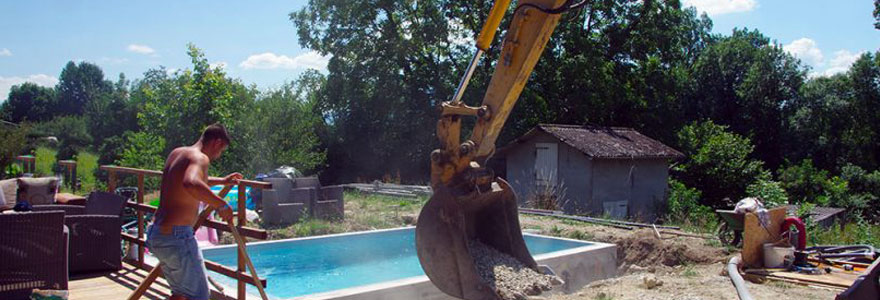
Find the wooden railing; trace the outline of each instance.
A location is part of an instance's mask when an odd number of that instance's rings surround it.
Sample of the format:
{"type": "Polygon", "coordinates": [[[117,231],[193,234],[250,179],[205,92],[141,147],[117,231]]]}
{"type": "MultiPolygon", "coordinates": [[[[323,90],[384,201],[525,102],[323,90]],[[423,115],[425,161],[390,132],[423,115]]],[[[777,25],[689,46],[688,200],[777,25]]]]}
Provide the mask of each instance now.
{"type": "Polygon", "coordinates": [[[56,162],[60,168],[63,168],[62,172],[66,182],[65,182],[75,193],[77,190],[77,186],[76,165],[76,161],[72,160],[60,160],[56,162]]]}
{"type": "Polygon", "coordinates": [[[31,155],[21,155],[16,157],[17,162],[20,164],[24,173],[34,173],[35,171],[35,156],[31,155]]]}
{"type": "MultiPolygon", "coordinates": [[[[144,203],[145,185],[145,177],[150,176],[161,177],[161,171],[130,168],[114,166],[101,166],[100,169],[108,172],[108,189],[112,194],[116,189],[120,175],[137,176],[137,196],[135,202],[129,201],[126,206],[132,208],[136,211],[137,219],[137,236],[122,232],[122,240],[138,246],[137,259],[129,262],[138,267],[145,270],[151,270],[154,266],[148,266],[144,261],[145,235],[145,213],[156,213],[157,207],[144,203]]],[[[242,236],[263,240],[268,238],[267,232],[262,229],[243,226],[246,222],[246,186],[255,189],[271,189],[271,183],[246,180],[240,180],[238,187],[237,215],[236,215],[237,223],[236,227],[242,236]]],[[[237,251],[237,268],[233,269],[205,259],[205,264],[207,269],[237,280],[237,299],[242,300],[246,298],[246,283],[254,285],[254,280],[260,280],[266,286],[266,279],[260,279],[254,274],[253,276],[245,272],[245,262],[240,251],[237,251]]],[[[202,225],[220,231],[229,232],[228,225],[217,221],[208,220],[202,225]]]]}

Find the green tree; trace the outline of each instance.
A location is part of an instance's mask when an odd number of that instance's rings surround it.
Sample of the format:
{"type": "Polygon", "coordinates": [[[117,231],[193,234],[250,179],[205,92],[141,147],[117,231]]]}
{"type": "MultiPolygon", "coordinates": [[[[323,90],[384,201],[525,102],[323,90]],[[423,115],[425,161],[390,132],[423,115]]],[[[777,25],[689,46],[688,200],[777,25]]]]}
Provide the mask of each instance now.
{"type": "Polygon", "coordinates": [[[852,85],[852,100],[849,113],[855,121],[852,125],[850,134],[844,136],[847,152],[845,161],[870,169],[880,168],[880,118],[880,70],[880,51],[874,54],[867,52],[854,62],[847,74],[852,85]]]}
{"type": "MultiPolygon", "coordinates": [[[[330,57],[326,86],[318,92],[322,100],[319,105],[329,128],[321,140],[327,147],[329,177],[343,181],[365,178],[377,178],[399,170],[404,178],[423,180],[428,176],[428,154],[436,145],[434,108],[450,98],[473,52],[472,43],[491,7],[491,2],[435,1],[313,1],[290,16],[297,29],[300,45],[330,57]]],[[[694,9],[682,9],[678,1],[598,1],[587,4],[583,10],[567,12],[556,30],[499,139],[499,143],[510,141],[540,122],[593,123],[636,127],[669,142],[675,134],[660,128],[685,124],[678,112],[682,96],[689,86],[688,67],[710,38],[711,21],[706,17],[698,18],[694,9]]],[[[476,105],[481,101],[499,56],[500,48],[497,42],[485,55],[463,97],[465,103],[476,105]]],[[[512,14],[507,14],[500,28],[507,28],[512,14]]]]}
{"type": "Polygon", "coordinates": [[[253,161],[249,164],[255,171],[266,171],[282,165],[288,165],[293,166],[307,174],[311,174],[324,165],[325,154],[320,148],[320,143],[316,130],[323,121],[320,114],[315,113],[316,107],[316,91],[324,85],[324,78],[319,72],[311,70],[304,73],[297,81],[283,85],[280,89],[274,90],[267,93],[257,102],[250,123],[255,125],[255,138],[248,142],[255,144],[256,153],[252,157],[253,161]]]}
{"type": "Polygon", "coordinates": [[[98,151],[101,156],[114,156],[115,153],[108,143],[112,143],[121,138],[125,131],[138,131],[137,116],[138,105],[130,100],[128,88],[129,82],[124,75],[120,73],[118,81],[114,85],[110,93],[103,94],[86,105],[84,114],[88,122],[88,131],[96,143],[90,148],[94,151],[98,151]],[[105,153],[104,150],[109,151],[105,153]]]}
{"type": "Polygon", "coordinates": [[[87,62],[81,62],[77,64],[71,61],[63,69],[59,78],[59,82],[56,87],[58,95],[58,104],[54,109],[56,115],[82,115],[87,105],[99,98],[111,93],[113,86],[111,82],[104,79],[103,71],[97,65],[87,62]]]}
{"type": "Polygon", "coordinates": [[[167,153],[174,148],[194,143],[206,125],[218,122],[222,123],[232,135],[233,140],[226,153],[215,165],[211,172],[227,172],[249,170],[248,164],[251,160],[253,134],[243,116],[252,109],[256,93],[254,89],[245,87],[240,80],[229,78],[221,68],[211,68],[202,50],[190,44],[187,51],[194,68],[180,71],[169,76],[164,68],[147,71],[144,78],[134,83],[131,95],[134,104],[143,107],[137,114],[138,125],[148,134],[162,138],[166,141],[163,153],[167,153]]]}
{"type": "MultiPolygon", "coordinates": [[[[852,112],[853,93],[852,84],[848,76],[844,74],[839,74],[831,77],[820,77],[809,80],[801,87],[799,96],[785,106],[786,121],[785,128],[787,138],[783,140],[788,160],[797,161],[808,159],[821,169],[832,170],[837,168],[838,160],[847,156],[849,152],[847,142],[853,136],[859,136],[862,129],[857,127],[852,112]]],[[[797,199],[804,195],[798,193],[792,194],[797,199]]]]}
{"type": "Polygon", "coordinates": [[[463,10],[476,14],[480,8],[488,9],[487,3],[469,4],[452,1],[324,1],[312,0],[302,10],[289,14],[296,27],[300,45],[329,57],[327,82],[321,90],[319,108],[328,121],[328,136],[322,141],[329,147],[328,156],[329,168],[324,175],[338,181],[353,181],[356,177],[375,178],[399,171],[407,178],[418,177],[424,178],[428,171],[428,155],[436,143],[433,134],[435,130],[435,107],[451,97],[457,79],[455,55],[462,51],[451,40],[452,32],[466,35],[462,26],[448,22],[454,10],[463,10]]]}
{"type": "Polygon", "coordinates": [[[770,180],[770,173],[763,168],[763,162],[749,157],[754,149],[748,138],[729,132],[727,126],[718,125],[711,121],[705,121],[700,123],[693,123],[682,128],[678,133],[678,148],[686,154],[686,160],[674,167],[674,174],[681,182],[702,192],[703,196],[701,204],[716,207],[724,205],[721,199],[728,198],[734,200],[739,199],[745,195],[747,186],[758,180],[770,180]]]}
{"type": "Polygon", "coordinates": [[[752,197],[757,197],[763,200],[766,207],[775,207],[788,204],[788,197],[786,191],[781,186],[780,182],[762,178],[748,185],[746,189],[746,195],[752,197]]]}
{"type": "Polygon", "coordinates": [[[705,118],[711,119],[717,123],[728,126],[735,133],[753,138],[755,146],[755,156],[774,168],[781,164],[783,156],[781,145],[784,105],[797,97],[797,92],[805,79],[805,69],[799,61],[787,53],[778,45],[771,43],[769,38],[757,31],[735,29],[731,37],[724,37],[709,45],[701,54],[693,66],[693,75],[696,81],[693,99],[686,109],[687,113],[700,119],[705,118]]]}
{"type": "Polygon", "coordinates": [[[25,82],[24,84],[12,86],[8,96],[8,100],[0,106],[0,114],[5,120],[17,123],[24,121],[36,122],[47,121],[52,118],[55,104],[56,94],[54,89],[43,87],[33,83],[25,82]]]}
{"type": "Polygon", "coordinates": [[[874,25],[879,31],[880,29],[880,0],[875,0],[874,3],[875,9],[874,7],[873,15],[876,21],[875,21],[874,25]]]}

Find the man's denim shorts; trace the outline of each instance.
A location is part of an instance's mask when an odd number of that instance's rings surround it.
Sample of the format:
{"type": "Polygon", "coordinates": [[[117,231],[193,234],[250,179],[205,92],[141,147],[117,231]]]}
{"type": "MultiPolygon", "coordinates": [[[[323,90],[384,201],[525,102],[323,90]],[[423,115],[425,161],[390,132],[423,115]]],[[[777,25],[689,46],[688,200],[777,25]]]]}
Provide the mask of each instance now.
{"type": "Polygon", "coordinates": [[[194,300],[208,300],[210,295],[202,254],[194,237],[192,226],[173,226],[172,234],[166,235],[161,233],[158,226],[150,226],[147,232],[147,246],[150,252],[160,260],[163,273],[174,295],[179,295],[194,300]]]}

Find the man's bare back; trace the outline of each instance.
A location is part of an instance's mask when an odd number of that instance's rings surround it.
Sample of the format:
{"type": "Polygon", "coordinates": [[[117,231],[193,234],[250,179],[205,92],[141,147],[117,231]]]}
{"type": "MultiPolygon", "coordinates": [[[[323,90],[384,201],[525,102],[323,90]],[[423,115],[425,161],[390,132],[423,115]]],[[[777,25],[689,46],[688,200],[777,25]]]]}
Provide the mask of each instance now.
{"type": "MultiPolygon", "coordinates": [[[[221,184],[231,184],[242,178],[241,174],[233,173],[224,178],[216,179],[209,178],[207,175],[211,160],[210,156],[204,152],[205,147],[198,142],[196,145],[176,148],[169,155],[164,166],[160,192],[160,204],[154,220],[162,231],[169,232],[173,226],[185,225],[190,226],[194,225],[198,216],[199,202],[204,202],[208,205],[215,208],[222,218],[228,221],[232,215],[231,210],[224,201],[210,190],[210,185],[221,184]]],[[[225,150],[225,145],[217,151],[216,147],[210,152],[217,157],[225,150]]]]}
{"type": "Polygon", "coordinates": [[[168,227],[176,225],[194,225],[197,217],[199,205],[199,200],[184,189],[184,178],[187,169],[193,165],[201,170],[202,180],[207,183],[207,169],[210,163],[209,158],[203,153],[197,149],[188,146],[174,149],[169,155],[164,166],[160,193],[160,204],[155,218],[156,223],[163,227],[168,227]]]}

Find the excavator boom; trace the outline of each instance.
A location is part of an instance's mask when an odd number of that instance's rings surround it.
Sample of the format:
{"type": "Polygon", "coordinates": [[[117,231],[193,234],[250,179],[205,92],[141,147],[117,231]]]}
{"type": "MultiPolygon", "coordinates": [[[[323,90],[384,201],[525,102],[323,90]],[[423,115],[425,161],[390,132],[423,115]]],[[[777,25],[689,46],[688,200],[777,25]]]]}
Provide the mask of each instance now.
{"type": "Polygon", "coordinates": [[[500,299],[499,293],[478,274],[473,256],[467,245],[476,240],[514,258],[527,267],[537,271],[537,265],[525,246],[518,220],[518,201],[510,185],[503,180],[494,176],[494,172],[486,166],[486,162],[494,153],[496,140],[563,12],[584,3],[572,4],[572,0],[521,0],[517,5],[509,28],[505,33],[499,59],[481,105],[477,107],[468,106],[459,100],[483,52],[487,51],[497,29],[510,4],[510,0],[500,0],[495,3],[477,40],[477,50],[452,100],[442,104],[442,113],[436,129],[443,148],[431,152],[431,182],[434,194],[421,211],[416,228],[416,243],[418,256],[425,273],[440,290],[454,297],[471,300],[489,300],[500,299]],[[461,117],[475,117],[476,123],[469,138],[461,143],[461,117]]]}

